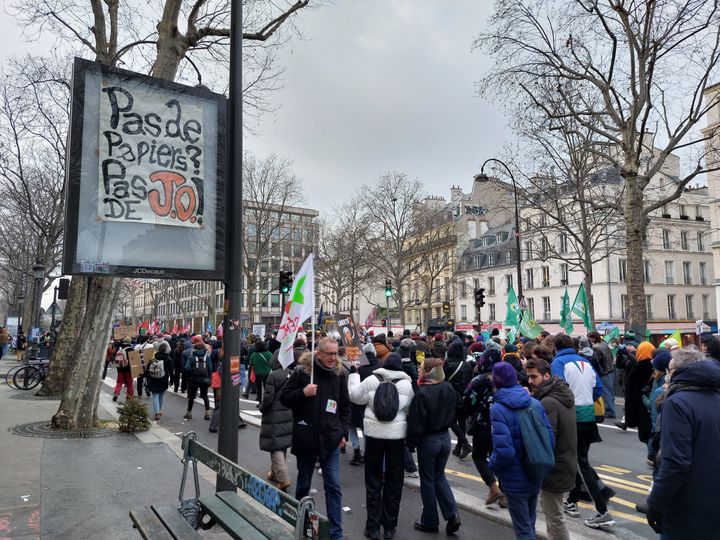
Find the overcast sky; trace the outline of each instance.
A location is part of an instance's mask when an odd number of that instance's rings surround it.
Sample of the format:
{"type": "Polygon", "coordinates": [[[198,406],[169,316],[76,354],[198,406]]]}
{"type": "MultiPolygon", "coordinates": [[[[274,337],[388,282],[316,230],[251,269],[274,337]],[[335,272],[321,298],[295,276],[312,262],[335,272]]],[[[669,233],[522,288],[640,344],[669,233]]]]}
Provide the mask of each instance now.
{"type": "MultiPolygon", "coordinates": [[[[280,54],[285,69],[283,89],[272,96],[280,110],[263,118],[255,134],[245,136],[246,147],[261,157],[273,151],[292,160],[296,174],[305,181],[307,205],[323,211],[344,200],[362,184],[372,184],[385,170],[398,170],[423,181],[429,194],[448,196],[452,184],[469,190],[472,178],[485,158],[498,155],[509,136],[502,116],[495,106],[476,96],[476,82],[489,65],[481,52],[471,52],[471,43],[484,26],[493,3],[464,0],[441,2],[434,0],[367,0],[360,2],[337,1],[301,15],[297,22],[307,39],[295,41],[280,54]]],[[[48,39],[37,43],[18,43],[20,31],[8,17],[0,17],[0,62],[12,54],[32,53],[45,54],[52,41],[48,39]]]]}

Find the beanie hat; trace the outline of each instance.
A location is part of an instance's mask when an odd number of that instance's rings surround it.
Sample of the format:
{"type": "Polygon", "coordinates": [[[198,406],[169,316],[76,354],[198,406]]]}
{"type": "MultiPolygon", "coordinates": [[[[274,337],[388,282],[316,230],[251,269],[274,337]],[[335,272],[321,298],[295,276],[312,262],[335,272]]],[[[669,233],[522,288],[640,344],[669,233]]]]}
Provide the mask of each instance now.
{"type": "Polygon", "coordinates": [[[672,359],[670,352],[666,350],[660,350],[652,361],[652,365],[655,370],[663,372],[667,371],[671,357],[672,359]]]}
{"type": "Polygon", "coordinates": [[[126,337],[122,340],[122,344],[128,345],[131,344],[131,339],[129,337],[126,337]]]}
{"type": "Polygon", "coordinates": [[[434,340],[437,341],[442,341],[443,338],[442,333],[439,332],[434,335],[434,340]]]}
{"type": "Polygon", "coordinates": [[[492,367],[492,375],[493,383],[497,389],[513,387],[518,384],[518,380],[517,373],[513,366],[506,362],[499,362],[492,367]]]}
{"type": "Polygon", "coordinates": [[[468,351],[470,353],[482,352],[486,349],[485,348],[484,344],[481,342],[474,342],[469,346],[468,351]]]}
{"type": "Polygon", "coordinates": [[[590,344],[589,339],[585,336],[581,336],[578,341],[578,348],[580,349],[589,348],[590,344]]]}
{"type": "Polygon", "coordinates": [[[475,341],[478,342],[484,342],[484,338],[482,334],[477,334],[475,337],[475,341]]]}
{"type": "Polygon", "coordinates": [[[497,350],[499,354],[500,353],[502,349],[502,348],[498,342],[493,340],[489,340],[486,345],[486,350],[497,350]]]}
{"type": "Polygon", "coordinates": [[[464,349],[463,344],[460,340],[455,340],[448,346],[447,353],[447,358],[460,359],[464,359],[466,355],[464,349]]]}
{"type": "Polygon", "coordinates": [[[386,358],[382,364],[382,368],[389,370],[396,371],[402,371],[402,361],[401,356],[397,353],[390,353],[386,358]]]}
{"type": "Polygon", "coordinates": [[[679,348],[679,345],[676,339],[672,338],[669,338],[664,341],[664,348],[668,350],[673,350],[679,348]]]}
{"type": "Polygon", "coordinates": [[[655,348],[651,343],[647,341],[642,341],[638,346],[636,350],[636,358],[638,362],[643,361],[649,361],[652,357],[652,353],[655,348]]]}
{"type": "Polygon", "coordinates": [[[194,335],[193,337],[192,335],[191,341],[193,345],[198,344],[202,344],[203,342],[203,340],[201,336],[199,335],[194,335]]]}
{"type": "Polygon", "coordinates": [[[401,340],[400,345],[401,347],[409,349],[413,347],[414,343],[412,339],[408,338],[405,338],[401,340]]]}
{"type": "Polygon", "coordinates": [[[516,345],[508,343],[508,344],[505,345],[504,349],[506,353],[516,353],[518,352],[518,348],[516,345]]]}

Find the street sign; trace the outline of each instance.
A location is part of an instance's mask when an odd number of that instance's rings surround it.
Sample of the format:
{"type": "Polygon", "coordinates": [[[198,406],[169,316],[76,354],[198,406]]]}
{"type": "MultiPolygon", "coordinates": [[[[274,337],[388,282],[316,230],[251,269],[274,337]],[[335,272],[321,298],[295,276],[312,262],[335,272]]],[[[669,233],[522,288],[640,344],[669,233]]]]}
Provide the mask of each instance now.
{"type": "Polygon", "coordinates": [[[240,316],[240,320],[243,321],[247,321],[251,318],[250,317],[249,313],[241,313],[240,316]]]}
{"type": "Polygon", "coordinates": [[[697,335],[701,335],[702,333],[704,322],[702,319],[700,320],[695,321],[696,329],[696,333],[697,335]]]}

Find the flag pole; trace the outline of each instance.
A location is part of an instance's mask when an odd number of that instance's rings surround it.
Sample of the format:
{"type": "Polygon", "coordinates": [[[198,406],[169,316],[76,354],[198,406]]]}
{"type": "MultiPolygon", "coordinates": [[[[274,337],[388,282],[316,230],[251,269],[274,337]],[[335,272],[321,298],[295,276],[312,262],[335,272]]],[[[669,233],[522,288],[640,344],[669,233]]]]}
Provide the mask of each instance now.
{"type": "Polygon", "coordinates": [[[313,310],[313,314],[311,318],[311,328],[312,332],[311,339],[311,371],[310,384],[313,384],[314,376],[314,369],[315,347],[315,319],[314,308],[313,310]]]}

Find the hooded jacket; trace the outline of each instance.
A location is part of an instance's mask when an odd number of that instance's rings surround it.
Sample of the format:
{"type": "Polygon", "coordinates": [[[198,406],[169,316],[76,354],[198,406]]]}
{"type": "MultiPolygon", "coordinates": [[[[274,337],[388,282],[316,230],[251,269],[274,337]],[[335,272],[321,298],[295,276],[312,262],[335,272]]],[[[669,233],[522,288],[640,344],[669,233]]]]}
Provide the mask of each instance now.
{"type": "Polygon", "coordinates": [[[574,396],[567,383],[555,376],[544,383],[533,392],[533,397],[539,400],[545,409],[548,420],[555,436],[554,454],[555,458],[555,467],[543,482],[542,489],[554,493],[568,492],[574,488],[577,466],[577,431],[574,396]]]}
{"type": "MultiPolygon", "coordinates": [[[[534,494],[538,493],[542,482],[528,478],[523,469],[522,463],[526,452],[522,441],[519,421],[517,415],[517,410],[531,406],[532,401],[537,401],[529,395],[527,391],[518,385],[507,388],[501,388],[496,391],[490,413],[492,428],[493,450],[489,458],[489,466],[496,475],[502,486],[503,491],[511,493],[534,494]]],[[[543,411],[543,417],[551,437],[553,437],[552,430],[542,406],[537,402],[538,407],[543,411]]]]}
{"type": "Polygon", "coordinates": [[[302,356],[299,366],[294,369],[288,381],[283,388],[280,399],[281,403],[292,410],[293,416],[292,443],[292,453],[297,456],[309,458],[316,457],[325,458],[338,447],[341,441],[347,434],[351,414],[347,383],[347,377],[339,361],[334,368],[328,369],[308,353],[302,356]],[[306,397],[302,391],[310,382],[311,364],[314,368],[314,383],[318,387],[316,396],[306,397]]]}
{"type": "Polygon", "coordinates": [[[378,368],[373,372],[373,376],[368,377],[361,381],[358,373],[350,374],[348,382],[348,389],[350,400],[357,405],[365,405],[363,426],[365,435],[378,439],[405,439],[407,430],[407,413],[414,395],[411,378],[403,371],[388,370],[384,368],[378,368]],[[398,413],[392,421],[382,422],[376,419],[373,407],[375,393],[381,382],[378,376],[382,377],[384,381],[394,381],[398,392],[399,400],[399,406],[398,413]]]}
{"type": "Polygon", "coordinates": [[[551,372],[553,376],[559,377],[567,382],[575,397],[576,417],[576,422],[595,422],[594,402],[602,395],[602,384],[599,376],[595,371],[588,359],[579,355],[571,348],[566,348],[558,351],[551,365],[551,372]]]}
{"type": "MultiPolygon", "coordinates": [[[[281,403],[280,396],[285,385],[288,381],[294,368],[294,363],[287,368],[283,368],[279,361],[278,356],[274,354],[271,363],[272,370],[265,384],[262,400],[258,407],[262,415],[259,442],[260,449],[269,452],[285,450],[291,446],[292,441],[293,419],[292,411],[286,406],[281,403]]],[[[299,360],[305,349],[294,349],[295,359],[299,360]]]]}
{"type": "Polygon", "coordinates": [[[466,361],[466,357],[462,343],[458,340],[451,343],[447,351],[447,357],[443,366],[446,381],[452,384],[458,395],[458,404],[472,378],[472,368],[466,361]]]}
{"type": "Polygon", "coordinates": [[[625,382],[624,394],[625,400],[625,421],[628,427],[638,427],[638,438],[643,442],[647,442],[651,433],[652,425],[650,412],[643,402],[644,389],[652,384],[653,367],[650,358],[648,354],[640,354],[640,347],[647,348],[642,346],[648,342],[643,342],[638,349],[637,362],[633,364],[627,375],[625,382]]]}
{"type": "Polygon", "coordinates": [[[445,381],[435,384],[421,384],[411,403],[410,410],[407,416],[407,440],[410,447],[417,447],[423,436],[436,433],[445,433],[456,422],[457,406],[457,393],[450,383],[445,381]]]}
{"type": "Polygon", "coordinates": [[[662,458],[648,502],[649,506],[662,514],[662,532],[669,538],[695,539],[718,538],[717,518],[717,487],[720,483],[720,461],[717,456],[720,446],[720,366],[710,361],[700,361],[679,369],[674,373],[662,408],[661,435],[661,448],[662,458]]]}

